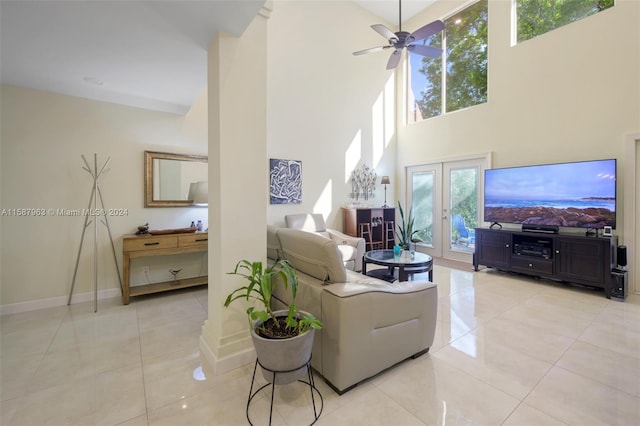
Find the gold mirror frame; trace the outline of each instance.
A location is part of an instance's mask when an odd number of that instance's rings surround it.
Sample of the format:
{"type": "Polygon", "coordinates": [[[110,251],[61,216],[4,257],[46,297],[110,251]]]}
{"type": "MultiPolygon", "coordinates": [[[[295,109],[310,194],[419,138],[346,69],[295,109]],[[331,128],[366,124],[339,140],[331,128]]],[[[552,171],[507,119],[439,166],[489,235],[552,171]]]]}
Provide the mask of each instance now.
{"type": "Polygon", "coordinates": [[[157,200],[153,198],[154,188],[153,189],[154,175],[154,160],[162,159],[183,161],[192,162],[201,162],[208,163],[208,156],[199,155],[179,154],[162,152],[148,151],[144,151],[144,203],[145,207],[188,207],[193,205],[192,200],[157,200]]]}

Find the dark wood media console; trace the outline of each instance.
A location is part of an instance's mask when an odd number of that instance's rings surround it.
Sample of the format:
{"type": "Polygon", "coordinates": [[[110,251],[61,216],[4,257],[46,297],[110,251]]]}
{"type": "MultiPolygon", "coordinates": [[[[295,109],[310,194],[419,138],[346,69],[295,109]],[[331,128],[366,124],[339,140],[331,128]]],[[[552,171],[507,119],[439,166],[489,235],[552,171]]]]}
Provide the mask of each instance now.
{"type": "Polygon", "coordinates": [[[519,273],[603,289],[606,297],[611,298],[611,270],[615,263],[615,250],[617,246],[617,237],[582,236],[573,234],[526,232],[514,230],[504,230],[481,228],[476,228],[475,251],[473,258],[474,270],[478,272],[478,266],[483,265],[500,270],[519,273]]]}

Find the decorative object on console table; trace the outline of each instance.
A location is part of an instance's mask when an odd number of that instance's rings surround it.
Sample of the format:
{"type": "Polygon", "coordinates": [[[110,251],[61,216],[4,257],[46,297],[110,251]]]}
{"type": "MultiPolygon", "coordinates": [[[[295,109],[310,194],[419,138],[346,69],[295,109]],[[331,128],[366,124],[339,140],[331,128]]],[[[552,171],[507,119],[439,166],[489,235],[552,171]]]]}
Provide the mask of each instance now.
{"type": "Polygon", "coordinates": [[[203,252],[208,251],[208,233],[195,233],[195,227],[190,233],[169,233],[154,235],[124,236],[123,241],[123,304],[129,304],[130,297],[167,291],[175,289],[208,284],[208,275],[203,276],[130,287],[130,263],[131,259],[155,256],[162,256],[186,253],[203,252]]]}
{"type": "Polygon", "coordinates": [[[275,384],[286,384],[298,381],[309,385],[313,404],[315,420],[319,418],[323,406],[318,413],[315,406],[314,391],[323,399],[314,384],[310,363],[315,331],[322,328],[322,323],[311,314],[297,309],[295,305],[295,299],[297,291],[297,273],[286,260],[278,260],[274,264],[265,267],[262,262],[251,262],[247,260],[240,260],[229,274],[243,277],[248,283],[235,290],[227,296],[223,306],[227,307],[236,300],[255,300],[259,306],[250,306],[246,311],[249,320],[251,336],[257,355],[246,411],[248,422],[253,425],[249,417],[249,406],[253,398],[263,389],[271,385],[272,389],[271,406],[269,424],[271,424],[275,384]],[[291,302],[288,310],[272,311],[271,296],[276,285],[282,285],[291,292],[291,302]],[[257,365],[261,366],[263,377],[268,383],[253,392],[257,365]],[[309,378],[306,383],[303,378],[309,378]]]}
{"type": "Polygon", "coordinates": [[[270,204],[300,204],[302,200],[302,174],[301,170],[302,166],[302,161],[279,159],[270,159],[270,204]]]}
{"type": "Polygon", "coordinates": [[[367,247],[371,247],[371,244],[376,245],[382,245],[384,249],[392,249],[395,244],[395,240],[392,233],[388,236],[385,228],[387,224],[395,222],[395,208],[383,208],[343,207],[343,223],[344,233],[351,236],[365,238],[362,234],[362,230],[370,230],[370,235],[366,242],[367,247]]]}
{"type": "Polygon", "coordinates": [[[387,185],[391,183],[390,182],[389,176],[383,176],[381,180],[381,184],[384,185],[385,196],[384,203],[382,207],[385,208],[389,207],[387,204],[387,185]]]}
{"type": "Polygon", "coordinates": [[[151,235],[162,235],[175,234],[192,233],[196,232],[197,228],[194,226],[195,227],[182,228],[168,229],[154,230],[150,230],[147,232],[151,235]]]}

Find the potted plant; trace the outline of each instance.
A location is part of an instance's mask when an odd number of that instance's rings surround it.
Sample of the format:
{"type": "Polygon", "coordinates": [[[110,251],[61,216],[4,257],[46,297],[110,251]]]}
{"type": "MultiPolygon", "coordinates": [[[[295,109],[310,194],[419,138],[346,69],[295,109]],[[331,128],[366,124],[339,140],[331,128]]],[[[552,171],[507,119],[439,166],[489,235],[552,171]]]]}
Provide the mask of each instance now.
{"type": "Polygon", "coordinates": [[[399,201],[398,205],[401,221],[401,223],[397,225],[396,235],[398,239],[398,244],[402,249],[407,250],[411,249],[411,246],[413,243],[422,242],[422,240],[414,235],[421,231],[418,229],[414,229],[414,218],[412,214],[412,208],[410,208],[409,212],[407,217],[405,219],[404,211],[399,201]]]}
{"type": "Polygon", "coordinates": [[[256,305],[249,306],[246,311],[249,321],[251,336],[265,380],[279,384],[290,383],[304,377],[307,371],[306,364],[310,359],[315,330],[322,328],[322,323],[308,312],[300,311],[295,307],[295,299],[297,291],[297,273],[287,261],[282,259],[265,268],[262,262],[239,261],[231,275],[238,275],[246,278],[247,284],[235,290],[227,296],[224,304],[226,308],[233,302],[240,299],[255,302],[256,305]],[[272,311],[271,300],[275,286],[280,284],[291,292],[292,297],[288,310],[272,311]],[[274,372],[282,372],[289,371],[288,373],[280,373],[276,376],[274,372]]]}

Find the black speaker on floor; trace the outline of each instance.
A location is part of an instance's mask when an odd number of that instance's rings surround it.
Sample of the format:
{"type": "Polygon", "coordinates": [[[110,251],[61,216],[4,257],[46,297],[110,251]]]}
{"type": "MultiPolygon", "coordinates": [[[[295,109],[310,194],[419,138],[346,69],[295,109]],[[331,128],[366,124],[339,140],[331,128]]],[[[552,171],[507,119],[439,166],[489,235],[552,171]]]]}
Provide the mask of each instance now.
{"type": "Polygon", "coordinates": [[[621,245],[617,247],[617,263],[618,265],[623,267],[627,266],[627,249],[625,245],[621,245]]]}

